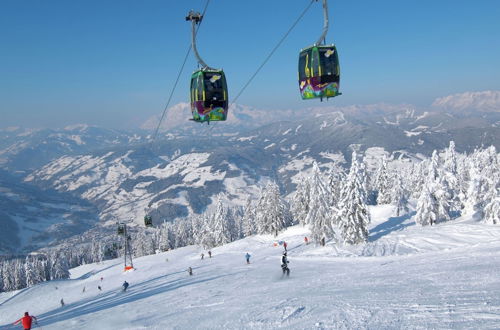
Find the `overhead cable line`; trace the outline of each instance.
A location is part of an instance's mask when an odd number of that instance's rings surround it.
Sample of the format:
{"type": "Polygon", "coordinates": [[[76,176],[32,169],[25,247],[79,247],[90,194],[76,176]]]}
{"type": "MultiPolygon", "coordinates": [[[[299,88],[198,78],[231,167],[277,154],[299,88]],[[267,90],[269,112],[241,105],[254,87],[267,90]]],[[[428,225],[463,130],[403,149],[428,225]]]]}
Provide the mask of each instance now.
{"type": "Polygon", "coordinates": [[[264,66],[269,60],[276,51],[281,45],[295,27],[303,17],[310,8],[314,2],[318,0],[311,0],[310,4],[306,7],[303,11],[276,45],[253,74],[242,88],[233,100],[229,108],[230,108],[235,104],[237,100],[264,66]]]}
{"type": "MultiPolygon", "coordinates": [[[[153,144],[156,139],[162,122],[165,116],[174,93],[181,76],[189,55],[192,48],[192,47],[191,43],[187,51],[184,59],[170,94],[167,102],[164,109],[161,117],[156,128],[152,138],[151,145],[153,144]]],[[[205,17],[204,16],[207,10],[210,0],[207,0],[202,14],[201,17],[205,17]]],[[[196,30],[195,35],[197,34],[202,22],[202,20],[200,20],[196,30]]]]}

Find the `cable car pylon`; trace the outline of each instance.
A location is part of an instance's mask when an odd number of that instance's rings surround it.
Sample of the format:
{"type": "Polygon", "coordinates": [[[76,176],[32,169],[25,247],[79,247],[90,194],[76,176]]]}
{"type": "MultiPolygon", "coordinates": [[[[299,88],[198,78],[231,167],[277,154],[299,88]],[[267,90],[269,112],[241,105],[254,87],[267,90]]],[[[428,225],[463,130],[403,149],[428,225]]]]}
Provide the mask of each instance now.
{"type": "Polygon", "coordinates": [[[123,242],[124,252],[124,271],[134,270],[132,256],[132,250],[130,244],[131,238],[129,234],[128,235],[127,225],[124,223],[118,223],[117,234],[123,236],[124,238],[123,242]]]}
{"type": "Polygon", "coordinates": [[[227,119],[228,105],[228,98],[227,85],[225,75],[222,69],[216,69],[209,66],[200,56],[196,46],[196,36],[197,32],[196,25],[201,23],[203,16],[198,12],[191,10],[186,17],[186,21],[191,21],[192,29],[192,35],[191,39],[193,51],[201,68],[195,71],[191,76],[190,95],[192,116],[192,120],[197,122],[224,121],[227,119]]]}

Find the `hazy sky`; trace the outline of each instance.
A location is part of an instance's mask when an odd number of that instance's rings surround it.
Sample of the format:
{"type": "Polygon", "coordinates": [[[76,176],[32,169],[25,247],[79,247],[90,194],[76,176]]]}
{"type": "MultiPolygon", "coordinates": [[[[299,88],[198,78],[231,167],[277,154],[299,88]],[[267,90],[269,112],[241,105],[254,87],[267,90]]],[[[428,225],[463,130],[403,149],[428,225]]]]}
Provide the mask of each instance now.
{"type": "MultiPolygon", "coordinates": [[[[202,11],[206,0],[95,1],[91,0],[0,0],[0,127],[15,125],[34,127],[46,126],[53,127],[76,123],[85,123],[109,127],[135,127],[149,116],[161,114],[190,42],[190,23],[183,20],[190,9],[202,11]]],[[[331,26],[327,38],[328,43],[336,43],[340,55],[342,96],[331,99],[328,104],[410,103],[420,106],[429,106],[436,97],[468,91],[500,90],[500,0],[465,0],[351,0],[337,1],[329,0],[331,26]]],[[[210,66],[225,68],[231,100],[311,0],[212,0],[198,36],[198,48],[202,57],[210,66]]],[[[319,100],[302,101],[298,92],[297,73],[298,51],[318,40],[323,24],[321,3],[317,1],[237,102],[261,108],[296,108],[319,105],[319,100]]],[[[192,53],[170,105],[188,101],[190,73],[197,67],[192,53]]]]}

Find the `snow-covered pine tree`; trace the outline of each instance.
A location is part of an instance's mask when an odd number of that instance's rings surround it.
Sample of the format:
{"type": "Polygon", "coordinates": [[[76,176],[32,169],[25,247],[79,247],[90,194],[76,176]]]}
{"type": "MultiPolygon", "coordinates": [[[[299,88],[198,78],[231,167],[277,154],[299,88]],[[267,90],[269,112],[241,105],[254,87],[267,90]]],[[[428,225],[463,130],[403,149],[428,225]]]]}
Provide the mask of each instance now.
{"type": "Polygon", "coordinates": [[[192,222],[187,220],[188,219],[178,219],[175,223],[175,246],[176,248],[181,247],[188,246],[186,245],[194,244],[192,222]]]}
{"type": "Polygon", "coordinates": [[[34,262],[34,258],[30,258],[28,255],[25,259],[24,263],[26,278],[26,287],[30,287],[40,282],[38,279],[37,272],[35,268],[34,262]]]}
{"type": "Polygon", "coordinates": [[[255,206],[250,197],[248,197],[245,208],[244,209],[242,219],[241,218],[243,235],[245,237],[253,235],[257,233],[256,219],[255,214],[255,206]]]}
{"type": "Polygon", "coordinates": [[[310,225],[311,235],[314,240],[322,244],[327,240],[332,239],[337,240],[335,227],[332,222],[335,216],[335,210],[331,204],[331,192],[328,186],[323,180],[323,176],[316,162],[314,162],[312,174],[309,180],[310,192],[309,210],[304,221],[306,223],[310,225]]]}
{"type": "Polygon", "coordinates": [[[330,169],[328,175],[328,183],[329,189],[331,193],[331,202],[333,206],[337,206],[339,202],[342,190],[343,182],[345,182],[346,176],[344,169],[336,164],[330,169]]]}
{"type": "Polygon", "coordinates": [[[438,216],[437,205],[434,195],[430,192],[428,187],[424,186],[417,203],[416,209],[416,213],[414,217],[415,222],[421,226],[432,225],[436,222],[438,216]]]}
{"type": "MultiPolygon", "coordinates": [[[[165,222],[160,225],[158,243],[158,249],[163,252],[173,248],[173,247],[170,243],[170,238],[171,234],[170,229],[171,227],[169,223],[165,222]]],[[[195,228],[194,225],[193,228],[195,228]]]]}
{"type": "Polygon", "coordinates": [[[370,217],[366,203],[366,194],[365,187],[362,182],[363,178],[363,174],[355,151],[353,153],[351,167],[341,194],[341,199],[335,223],[340,229],[343,241],[348,244],[356,244],[366,242],[368,238],[368,233],[367,226],[370,221],[370,217]]]}
{"type": "Polygon", "coordinates": [[[485,205],[484,216],[484,222],[492,224],[500,224],[500,197],[498,196],[492,199],[491,199],[489,203],[485,205]]]}
{"type": "Polygon", "coordinates": [[[213,214],[213,218],[211,222],[211,228],[210,228],[214,238],[214,242],[215,246],[219,246],[228,243],[232,241],[232,234],[234,230],[234,220],[229,217],[228,209],[224,206],[223,201],[224,197],[221,193],[218,197],[215,213],[213,214]]]}
{"type": "Polygon", "coordinates": [[[135,235],[132,246],[133,253],[134,257],[138,257],[148,255],[154,254],[155,252],[155,248],[153,242],[152,237],[142,230],[135,235]]]}
{"type": "Polygon", "coordinates": [[[393,179],[394,184],[391,190],[391,203],[396,206],[396,214],[398,217],[409,212],[408,203],[408,193],[405,187],[401,176],[396,172],[394,180],[393,179]]]}
{"type": "Polygon", "coordinates": [[[104,250],[100,241],[93,239],[91,245],[91,256],[92,262],[99,262],[103,261],[104,257],[104,250]]]}
{"type": "Polygon", "coordinates": [[[4,261],[3,264],[2,269],[3,281],[4,291],[11,291],[17,289],[15,288],[14,273],[14,265],[12,261],[4,261]]]}
{"type": "Polygon", "coordinates": [[[303,178],[302,176],[297,185],[297,188],[294,196],[291,202],[291,211],[294,217],[299,223],[303,225],[307,224],[306,219],[310,209],[310,203],[311,193],[310,180],[303,178]]]}
{"type": "Polygon", "coordinates": [[[377,192],[377,204],[381,205],[382,204],[389,204],[391,201],[391,187],[393,186],[389,172],[387,166],[387,160],[385,155],[384,155],[376,172],[374,183],[375,188],[377,192]]]}
{"type": "Polygon", "coordinates": [[[270,182],[263,191],[262,195],[256,208],[257,229],[259,234],[272,234],[277,236],[280,231],[288,226],[291,221],[291,217],[288,205],[280,195],[279,188],[275,182],[270,182]]]}
{"type": "Polygon", "coordinates": [[[207,249],[217,246],[216,243],[215,237],[212,230],[213,226],[212,224],[213,218],[213,214],[208,214],[206,211],[203,215],[202,225],[200,230],[199,233],[199,239],[198,244],[207,249]]]}
{"type": "Polygon", "coordinates": [[[57,251],[51,254],[50,253],[51,267],[51,271],[50,269],[51,276],[51,280],[56,279],[65,279],[69,278],[69,270],[68,263],[66,257],[63,252],[64,251],[57,251]]]}
{"type": "Polygon", "coordinates": [[[26,277],[24,264],[23,260],[19,259],[15,259],[14,262],[14,281],[15,289],[21,289],[26,287],[26,277]]]}
{"type": "Polygon", "coordinates": [[[469,172],[470,180],[468,187],[466,203],[465,204],[465,212],[471,215],[474,219],[479,220],[484,217],[484,196],[488,190],[486,178],[481,174],[481,170],[476,166],[472,165],[469,172]]]}
{"type": "Polygon", "coordinates": [[[230,219],[234,222],[232,226],[231,238],[231,242],[239,239],[244,238],[243,229],[243,217],[244,211],[243,213],[243,208],[239,206],[235,206],[235,207],[228,208],[228,215],[230,219]]]}
{"type": "Polygon", "coordinates": [[[441,181],[442,185],[446,192],[448,200],[450,211],[457,212],[462,208],[460,181],[459,172],[458,174],[457,155],[455,149],[455,145],[454,141],[450,141],[449,147],[445,151],[443,161],[443,170],[441,174],[441,181]]]}

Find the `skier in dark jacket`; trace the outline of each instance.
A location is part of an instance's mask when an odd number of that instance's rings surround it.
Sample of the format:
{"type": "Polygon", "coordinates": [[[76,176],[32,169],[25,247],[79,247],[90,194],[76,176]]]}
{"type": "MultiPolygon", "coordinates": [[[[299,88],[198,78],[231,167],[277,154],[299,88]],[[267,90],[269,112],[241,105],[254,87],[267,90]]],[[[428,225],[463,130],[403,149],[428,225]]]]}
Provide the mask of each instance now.
{"type": "Polygon", "coordinates": [[[31,329],[32,321],[34,320],[36,325],[37,324],[38,324],[35,316],[30,316],[28,312],[25,312],[24,317],[20,318],[20,319],[13,323],[13,325],[18,325],[16,324],[21,323],[24,329],[25,330],[29,330],[31,329]]]}
{"type": "Polygon", "coordinates": [[[125,280],[122,286],[123,290],[124,293],[126,291],[129,285],[130,284],[126,281],[125,280]]]}
{"type": "Polygon", "coordinates": [[[251,255],[247,252],[245,256],[247,264],[250,264],[250,259],[251,255]]]}
{"type": "Polygon", "coordinates": [[[289,262],[287,258],[287,252],[285,251],[282,256],[281,261],[281,266],[283,273],[284,276],[286,272],[287,277],[288,275],[289,277],[290,271],[288,267],[288,264],[289,262]]]}

